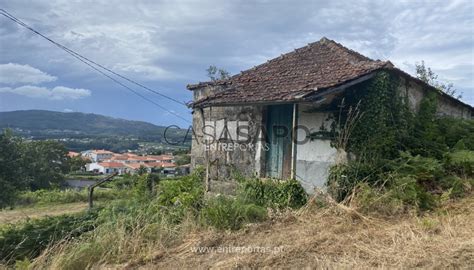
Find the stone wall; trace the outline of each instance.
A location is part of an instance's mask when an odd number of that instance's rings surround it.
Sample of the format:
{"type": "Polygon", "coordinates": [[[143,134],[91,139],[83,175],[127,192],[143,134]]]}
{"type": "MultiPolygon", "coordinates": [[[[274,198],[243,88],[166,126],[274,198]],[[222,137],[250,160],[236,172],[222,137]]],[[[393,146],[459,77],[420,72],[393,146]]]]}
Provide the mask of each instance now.
{"type": "MultiPolygon", "coordinates": [[[[259,176],[261,171],[261,164],[260,160],[262,156],[260,128],[262,123],[263,107],[259,106],[230,106],[226,107],[212,107],[200,109],[195,109],[193,113],[193,137],[191,153],[191,164],[194,169],[197,166],[205,166],[209,162],[209,168],[210,178],[214,180],[222,180],[232,178],[234,173],[248,177],[259,176]]],[[[206,87],[197,93],[195,91],[195,96],[203,97],[217,90],[206,87]]],[[[217,91],[222,90],[218,88],[217,91]]]]}

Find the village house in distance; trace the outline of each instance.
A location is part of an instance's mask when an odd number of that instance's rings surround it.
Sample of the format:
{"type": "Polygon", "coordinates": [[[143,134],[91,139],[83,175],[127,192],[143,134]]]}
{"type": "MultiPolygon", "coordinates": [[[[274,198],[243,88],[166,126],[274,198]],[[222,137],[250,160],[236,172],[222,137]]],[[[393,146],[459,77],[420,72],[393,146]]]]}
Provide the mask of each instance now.
{"type": "MultiPolygon", "coordinates": [[[[90,163],[86,164],[86,171],[94,172],[100,174],[110,174],[115,173],[122,174],[127,173],[134,174],[141,168],[145,169],[147,173],[155,170],[167,171],[164,173],[174,173],[176,166],[174,156],[169,154],[163,155],[153,155],[141,156],[131,153],[126,153],[120,154],[105,150],[90,150],[80,153],[82,157],[91,161],[90,163]]],[[[74,156],[74,153],[70,153],[69,156],[74,156]]]]}
{"type": "Polygon", "coordinates": [[[437,113],[454,117],[473,118],[474,108],[438,90],[424,82],[395,67],[390,61],[373,60],[347,48],[330,39],[323,38],[317,42],[312,43],[233,76],[229,79],[188,85],[188,89],[194,92],[194,98],[192,103],[194,135],[191,154],[191,167],[202,166],[207,169],[208,178],[218,180],[229,179],[235,171],[247,177],[260,177],[286,179],[297,179],[308,192],[312,192],[315,187],[323,187],[328,175],[329,169],[340,157],[328,138],[321,136],[311,137],[310,134],[323,134],[331,126],[330,113],[338,108],[342,99],[363,83],[369,81],[380,72],[386,72],[397,78],[400,83],[397,87],[398,94],[404,97],[413,111],[418,110],[421,100],[429,93],[436,93],[438,101],[437,113]],[[245,138],[262,138],[262,127],[266,128],[267,135],[263,141],[259,139],[246,142],[245,138]],[[246,127],[245,136],[237,131],[242,124],[246,127]],[[294,130],[297,132],[285,132],[284,130],[294,130]],[[281,133],[273,127],[280,127],[281,133]]]}

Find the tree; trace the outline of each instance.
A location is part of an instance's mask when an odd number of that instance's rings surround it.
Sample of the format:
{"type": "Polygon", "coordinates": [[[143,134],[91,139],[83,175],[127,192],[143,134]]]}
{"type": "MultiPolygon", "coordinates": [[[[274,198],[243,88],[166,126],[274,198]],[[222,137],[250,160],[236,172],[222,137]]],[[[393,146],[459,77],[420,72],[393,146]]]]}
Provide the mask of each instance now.
{"type": "Polygon", "coordinates": [[[64,146],[61,143],[53,141],[33,141],[25,144],[24,147],[25,167],[27,175],[30,181],[30,188],[33,190],[44,188],[49,188],[53,186],[57,186],[62,184],[64,180],[64,174],[68,172],[69,166],[67,154],[68,152],[64,146]]]}
{"type": "Polygon", "coordinates": [[[141,165],[137,170],[137,174],[141,176],[142,175],[147,174],[148,172],[147,168],[145,166],[141,165]]]}
{"type": "Polygon", "coordinates": [[[179,155],[176,160],[176,165],[180,166],[181,165],[189,164],[191,161],[191,159],[190,155],[186,154],[181,154],[183,155],[179,155]]]}
{"type": "Polygon", "coordinates": [[[80,156],[75,156],[68,159],[68,171],[70,172],[74,172],[79,171],[83,169],[87,163],[87,161],[83,158],[80,156]]]}
{"type": "Polygon", "coordinates": [[[22,148],[22,143],[21,139],[14,137],[10,130],[5,130],[0,136],[0,209],[13,204],[14,200],[18,192],[28,188],[28,182],[25,176],[24,163],[22,148]]]}
{"type": "Polygon", "coordinates": [[[416,70],[416,74],[417,78],[425,82],[438,89],[438,90],[458,99],[462,98],[462,95],[457,93],[457,92],[456,88],[455,90],[452,83],[450,83],[446,84],[438,80],[438,75],[437,75],[432,71],[430,67],[426,67],[424,61],[421,61],[421,63],[415,63],[416,70]]]}
{"type": "Polygon", "coordinates": [[[223,80],[226,79],[230,78],[230,73],[225,70],[226,69],[217,68],[216,66],[212,65],[207,69],[206,68],[207,74],[207,76],[213,81],[223,80]]]}

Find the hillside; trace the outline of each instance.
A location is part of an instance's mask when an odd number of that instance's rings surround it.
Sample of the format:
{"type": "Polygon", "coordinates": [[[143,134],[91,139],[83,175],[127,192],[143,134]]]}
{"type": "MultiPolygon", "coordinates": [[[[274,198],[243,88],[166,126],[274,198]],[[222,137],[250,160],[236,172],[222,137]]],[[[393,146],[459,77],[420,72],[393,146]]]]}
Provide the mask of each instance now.
{"type": "Polygon", "coordinates": [[[0,128],[5,128],[20,129],[26,132],[34,134],[57,133],[65,133],[91,135],[117,135],[140,136],[160,135],[164,133],[165,127],[152,124],[147,122],[126,120],[122,119],[109,117],[96,114],[75,112],[69,113],[40,110],[26,110],[22,111],[0,112],[0,128]]]}
{"type": "Polygon", "coordinates": [[[159,126],[146,122],[127,120],[95,114],[75,112],[70,113],[40,110],[25,110],[23,111],[0,112],[0,129],[9,128],[17,135],[33,140],[53,139],[62,141],[67,148],[73,151],[81,151],[89,149],[105,149],[113,151],[121,151],[141,149],[145,151],[164,150],[169,150],[182,147],[189,147],[190,141],[190,135],[186,136],[188,130],[172,128],[167,131],[165,141],[164,134],[167,127],[159,126]]]}

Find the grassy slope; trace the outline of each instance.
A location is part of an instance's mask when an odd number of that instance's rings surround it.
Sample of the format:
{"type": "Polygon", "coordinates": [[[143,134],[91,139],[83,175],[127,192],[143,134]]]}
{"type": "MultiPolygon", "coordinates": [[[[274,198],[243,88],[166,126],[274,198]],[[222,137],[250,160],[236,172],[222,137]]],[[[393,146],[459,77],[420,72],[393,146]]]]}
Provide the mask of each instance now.
{"type": "Polygon", "coordinates": [[[182,244],[171,249],[156,251],[152,257],[152,263],[142,264],[131,262],[128,266],[140,267],[144,269],[197,268],[221,268],[248,267],[293,268],[298,269],[304,267],[333,268],[368,268],[373,267],[394,268],[468,268],[474,265],[474,227],[471,222],[474,218],[474,195],[454,203],[434,213],[428,214],[424,217],[407,217],[388,219],[361,218],[337,207],[321,210],[307,211],[303,213],[289,213],[262,224],[253,225],[243,230],[233,233],[211,231],[194,233],[185,237],[182,244]],[[211,253],[201,254],[193,252],[192,248],[205,246],[216,247],[281,247],[283,251],[274,253],[211,253]]]}
{"type": "Polygon", "coordinates": [[[0,210],[0,224],[9,223],[13,223],[18,222],[24,220],[38,218],[46,216],[55,216],[74,213],[82,211],[86,209],[88,204],[85,202],[73,202],[75,203],[56,204],[35,206],[23,207],[18,208],[11,210],[0,210]]]}

